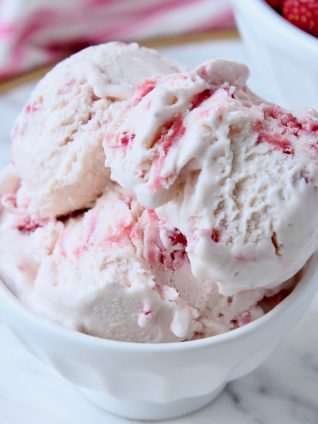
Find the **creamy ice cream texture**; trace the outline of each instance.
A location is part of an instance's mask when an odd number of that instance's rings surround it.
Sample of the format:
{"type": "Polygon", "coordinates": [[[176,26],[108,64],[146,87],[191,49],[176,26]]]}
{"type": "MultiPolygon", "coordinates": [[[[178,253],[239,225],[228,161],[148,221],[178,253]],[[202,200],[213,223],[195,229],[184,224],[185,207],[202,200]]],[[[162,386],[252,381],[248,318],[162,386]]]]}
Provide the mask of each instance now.
{"type": "Polygon", "coordinates": [[[178,228],[188,238],[187,252],[195,277],[215,280],[222,294],[231,294],[251,288],[270,288],[291,277],[303,266],[317,246],[318,229],[316,224],[318,169],[317,164],[318,120],[308,114],[298,117],[258,98],[246,86],[248,71],[245,65],[219,60],[207,62],[193,71],[163,76],[144,83],[151,87],[142,99],[137,92],[111,123],[104,139],[106,164],[111,170],[111,178],[128,190],[132,191],[143,206],[156,208],[158,215],[178,228]]]}
{"type": "Polygon", "coordinates": [[[247,69],[242,65],[224,61],[209,62],[190,72],[177,72],[177,68],[151,50],[118,43],[111,43],[84,50],[59,64],[38,84],[17,120],[13,133],[13,166],[6,169],[0,178],[0,273],[11,289],[24,303],[41,315],[67,327],[103,338],[140,342],[164,342],[179,341],[219,334],[249,323],[277,304],[299,280],[298,272],[316,248],[315,212],[317,197],[315,186],[317,167],[315,160],[318,123],[309,115],[298,117],[262,101],[246,87],[247,69]]]}
{"type": "Polygon", "coordinates": [[[118,103],[133,95],[134,85],[155,74],[176,72],[178,68],[159,56],[154,50],[139,47],[137,44],[126,44],[114,42],[85,49],[60,63],[39,82],[26,105],[16,120],[12,133],[13,144],[12,158],[18,173],[23,182],[20,195],[30,212],[35,212],[44,217],[52,217],[65,214],[78,209],[91,206],[97,197],[102,193],[108,173],[104,166],[104,157],[102,142],[106,127],[110,121],[118,103]]]}
{"type": "MultiPolygon", "coordinates": [[[[185,240],[179,231],[158,218],[154,210],[142,208],[135,199],[114,183],[110,183],[93,208],[65,218],[43,221],[30,221],[27,214],[12,201],[17,184],[5,195],[3,181],[0,188],[5,209],[1,214],[0,238],[0,252],[1,274],[16,295],[34,311],[64,326],[96,336],[119,340],[141,342],[163,342],[187,340],[194,337],[216,335],[245,324],[263,315],[265,308],[258,303],[263,299],[277,293],[260,289],[243,291],[231,297],[221,295],[215,282],[207,280],[198,280],[193,277],[185,249],[185,240]]],[[[11,181],[12,176],[19,181],[12,171],[6,173],[6,182],[11,181]]]]}

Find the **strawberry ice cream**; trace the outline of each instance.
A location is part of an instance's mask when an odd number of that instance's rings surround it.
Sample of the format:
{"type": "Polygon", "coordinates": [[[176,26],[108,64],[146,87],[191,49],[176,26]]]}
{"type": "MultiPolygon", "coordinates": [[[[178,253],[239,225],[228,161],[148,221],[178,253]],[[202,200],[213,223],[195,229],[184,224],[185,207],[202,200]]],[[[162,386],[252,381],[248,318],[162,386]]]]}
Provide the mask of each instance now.
{"type": "MultiPolygon", "coordinates": [[[[230,297],[221,295],[215,282],[207,280],[198,280],[193,277],[185,249],[187,240],[177,229],[169,226],[167,222],[159,219],[154,210],[142,208],[132,196],[127,194],[116,183],[110,183],[104,194],[99,198],[93,208],[61,218],[31,222],[25,212],[14,203],[10,204],[19,182],[11,169],[4,174],[0,188],[3,206],[0,229],[0,252],[1,274],[12,290],[24,303],[39,314],[66,327],[99,337],[133,342],[164,342],[179,341],[219,334],[245,324],[263,315],[266,305],[275,293],[261,289],[247,290],[230,297]]],[[[292,280],[276,290],[294,285],[292,280]]]]}
{"type": "Polygon", "coordinates": [[[140,47],[136,44],[126,44],[114,42],[88,48],[58,64],[38,83],[27,103],[17,119],[12,133],[13,143],[13,161],[17,171],[23,182],[20,195],[30,212],[35,212],[44,217],[52,217],[85,207],[92,206],[93,202],[102,192],[109,172],[103,167],[104,159],[102,141],[105,130],[119,102],[133,95],[134,85],[155,74],[175,72],[179,70],[152,50],[140,47]]]}
{"type": "Polygon", "coordinates": [[[2,171],[0,180],[0,275],[11,290],[22,302],[41,316],[71,329],[98,337],[131,342],[175,342],[216,335],[247,324],[261,316],[283,299],[298,282],[302,267],[317,247],[315,212],[318,206],[316,153],[318,122],[309,115],[297,117],[275,106],[263,102],[246,87],[248,72],[244,65],[224,61],[208,62],[191,72],[181,72],[155,52],[132,45],[111,43],[87,49],[58,65],[40,82],[17,120],[13,133],[13,165],[2,171]]]}
{"type": "Polygon", "coordinates": [[[195,278],[216,280],[221,293],[229,295],[253,288],[271,288],[293,276],[305,263],[317,247],[318,228],[315,224],[318,205],[318,169],[317,162],[318,140],[318,120],[309,114],[298,117],[276,106],[266,103],[251,92],[246,85],[248,70],[244,65],[220,60],[207,62],[193,71],[154,78],[143,84],[151,87],[142,97],[138,91],[108,127],[104,141],[106,164],[111,170],[111,177],[124,188],[135,193],[142,206],[155,208],[158,215],[180,230],[187,239],[187,252],[195,278]]]}

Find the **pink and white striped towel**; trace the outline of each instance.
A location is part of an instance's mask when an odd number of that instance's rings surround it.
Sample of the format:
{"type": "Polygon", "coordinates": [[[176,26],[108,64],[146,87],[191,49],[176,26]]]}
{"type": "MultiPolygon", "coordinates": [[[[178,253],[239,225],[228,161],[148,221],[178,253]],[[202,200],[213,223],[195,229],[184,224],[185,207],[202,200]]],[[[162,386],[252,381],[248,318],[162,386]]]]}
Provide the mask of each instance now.
{"type": "Polygon", "coordinates": [[[0,0],[0,80],[13,76],[21,72],[49,62],[53,62],[85,46],[111,40],[132,40],[215,29],[233,26],[233,19],[228,0],[0,0]]]}

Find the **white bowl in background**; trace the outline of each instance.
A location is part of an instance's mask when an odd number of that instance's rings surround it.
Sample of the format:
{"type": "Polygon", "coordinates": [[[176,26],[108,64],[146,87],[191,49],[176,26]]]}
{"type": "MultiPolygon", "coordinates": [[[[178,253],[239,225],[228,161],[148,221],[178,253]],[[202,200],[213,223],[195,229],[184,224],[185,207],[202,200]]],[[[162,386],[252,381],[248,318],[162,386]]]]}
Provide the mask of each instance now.
{"type": "Polygon", "coordinates": [[[238,27],[243,40],[251,55],[251,59],[257,72],[263,81],[263,90],[260,94],[265,98],[276,102],[283,106],[291,108],[302,108],[307,107],[318,108],[318,38],[308,34],[290,23],[276,12],[263,0],[231,0],[234,10],[238,27]]]}
{"type": "Polygon", "coordinates": [[[228,382],[244,376],[260,365],[274,349],[282,338],[305,312],[316,290],[318,275],[318,254],[315,254],[304,272],[302,279],[290,295],[266,315],[243,327],[224,334],[204,339],[180,343],[150,344],[129,343],[100,339],[63,328],[32,313],[11,293],[4,283],[0,281],[0,319],[4,320],[27,350],[41,360],[50,365],[62,376],[76,386],[85,397],[98,406],[117,415],[135,419],[164,419],[176,417],[195,411],[213,400],[223,389],[228,382]]]}

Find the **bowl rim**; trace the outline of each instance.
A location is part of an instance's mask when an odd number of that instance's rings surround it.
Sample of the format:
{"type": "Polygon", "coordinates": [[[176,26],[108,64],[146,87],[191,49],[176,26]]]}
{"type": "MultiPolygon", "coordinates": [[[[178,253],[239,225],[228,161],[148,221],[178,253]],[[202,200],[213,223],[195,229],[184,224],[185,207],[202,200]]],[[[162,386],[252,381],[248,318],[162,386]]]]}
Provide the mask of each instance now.
{"type": "MultiPolygon", "coordinates": [[[[308,33],[289,22],[280,14],[276,11],[264,0],[252,0],[248,1],[244,0],[232,0],[235,9],[237,4],[240,11],[244,11],[249,13],[249,15],[255,15],[260,20],[268,22],[269,21],[272,28],[279,32],[281,36],[288,40],[292,39],[297,44],[302,44],[303,47],[317,53],[318,53],[318,38],[308,33]]],[[[276,36],[274,42],[278,45],[276,36]]]]}
{"type": "MultiPolygon", "coordinates": [[[[194,340],[180,342],[152,343],[143,343],[119,341],[101,338],[82,333],[68,328],[53,322],[42,316],[38,315],[21,302],[9,289],[2,279],[0,279],[0,310],[4,302],[7,308],[10,308],[14,313],[19,315],[36,326],[46,330],[48,335],[53,332],[55,336],[76,344],[90,344],[99,348],[122,350],[133,352],[156,353],[161,353],[174,351],[195,350],[229,342],[243,336],[247,336],[265,326],[278,315],[281,315],[302,299],[309,292],[313,292],[313,287],[316,283],[314,278],[316,273],[318,274],[318,252],[313,254],[309,260],[301,280],[287,297],[272,309],[261,317],[252,322],[241,327],[222,334],[194,340]]],[[[8,320],[4,319],[5,324],[8,320]]]]}

